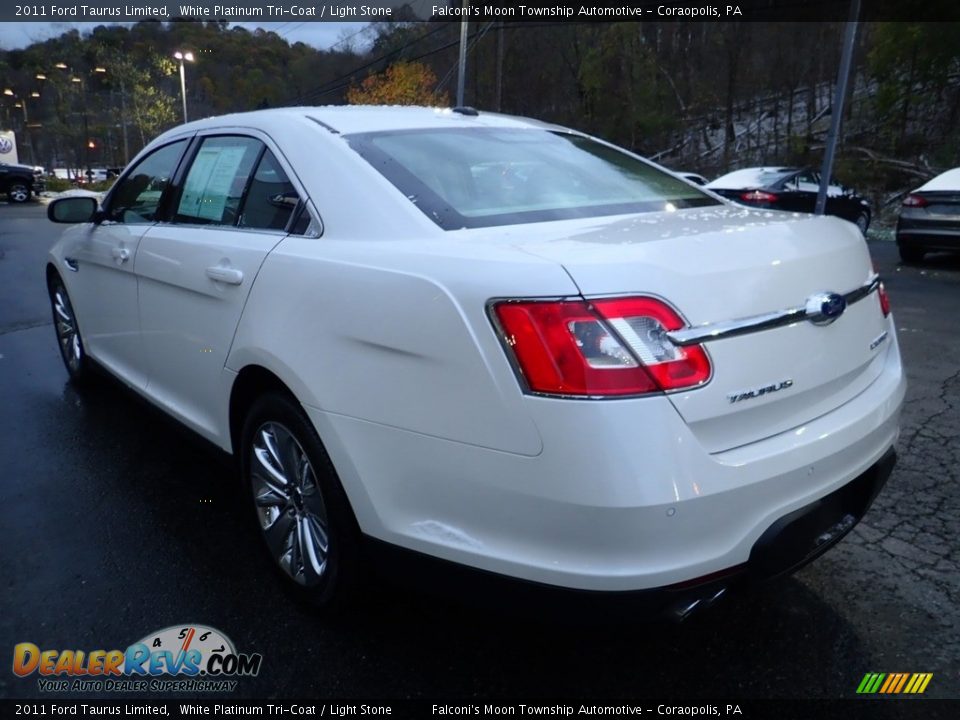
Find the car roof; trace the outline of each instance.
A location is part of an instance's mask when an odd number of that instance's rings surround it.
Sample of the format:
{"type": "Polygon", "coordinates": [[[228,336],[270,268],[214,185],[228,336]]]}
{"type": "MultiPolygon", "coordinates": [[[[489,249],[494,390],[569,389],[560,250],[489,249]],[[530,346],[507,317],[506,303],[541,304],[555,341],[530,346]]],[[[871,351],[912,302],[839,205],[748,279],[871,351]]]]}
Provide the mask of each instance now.
{"type": "Polygon", "coordinates": [[[790,167],[775,167],[765,167],[745,168],[731,172],[716,179],[707,184],[709,188],[732,189],[739,189],[755,187],[763,187],[780,180],[789,175],[800,172],[802,168],[790,167]]]}
{"type": "Polygon", "coordinates": [[[935,191],[960,190],[960,167],[946,171],[930,180],[918,189],[918,191],[935,191]]]}
{"type": "Polygon", "coordinates": [[[479,112],[475,115],[455,111],[449,108],[410,106],[359,106],[288,107],[262,110],[212,117],[182,125],[170,131],[197,130],[227,126],[251,126],[265,129],[294,120],[310,119],[336,133],[346,134],[398,130],[457,127],[487,127],[567,130],[558,126],[531,119],[495,113],[479,112]]]}

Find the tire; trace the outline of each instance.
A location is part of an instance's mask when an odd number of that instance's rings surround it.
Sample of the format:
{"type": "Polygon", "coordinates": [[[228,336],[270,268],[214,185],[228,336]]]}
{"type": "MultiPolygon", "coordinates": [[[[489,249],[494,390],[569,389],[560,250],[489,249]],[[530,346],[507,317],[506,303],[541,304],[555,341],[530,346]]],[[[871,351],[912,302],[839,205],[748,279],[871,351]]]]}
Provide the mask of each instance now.
{"type": "Polygon", "coordinates": [[[8,187],[7,192],[8,200],[12,203],[24,203],[30,200],[32,195],[30,187],[26,184],[21,182],[15,182],[8,187]]]}
{"type": "Polygon", "coordinates": [[[91,362],[87,356],[78,322],[68,294],[61,278],[55,274],[49,281],[48,287],[54,326],[62,359],[71,382],[78,385],[88,383],[91,373],[91,362]]]}
{"type": "Polygon", "coordinates": [[[902,261],[907,264],[916,264],[922,262],[925,255],[925,251],[919,248],[906,246],[902,245],[898,245],[899,254],[902,261]]]}
{"type": "Polygon", "coordinates": [[[346,608],[355,595],[362,576],[359,528],[332,464],[314,428],[297,402],[286,394],[270,393],[262,396],[253,403],[245,419],[240,447],[240,463],[242,486],[250,501],[258,529],[272,566],[280,576],[288,593],[311,606],[329,611],[346,608]]]}
{"type": "Polygon", "coordinates": [[[865,238],[870,222],[870,214],[864,211],[859,214],[855,220],[855,224],[861,232],[861,233],[865,238]]]}

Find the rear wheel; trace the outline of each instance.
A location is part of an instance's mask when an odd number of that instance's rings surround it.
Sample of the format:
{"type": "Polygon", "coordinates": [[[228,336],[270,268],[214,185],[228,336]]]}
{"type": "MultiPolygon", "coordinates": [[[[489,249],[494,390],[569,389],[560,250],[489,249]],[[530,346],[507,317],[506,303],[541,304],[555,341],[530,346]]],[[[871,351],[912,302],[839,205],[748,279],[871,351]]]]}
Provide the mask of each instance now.
{"type": "Polygon", "coordinates": [[[334,468],[316,432],[300,406],[286,394],[269,393],[254,402],[245,421],[240,449],[243,486],[251,499],[258,527],[273,566],[281,576],[288,590],[311,605],[328,609],[344,606],[349,600],[360,578],[359,530],[334,468]]]}
{"type": "Polygon", "coordinates": [[[23,203],[28,201],[31,196],[31,192],[29,186],[24,183],[19,182],[15,182],[8,187],[7,193],[9,201],[13,203],[23,203]]]}
{"type": "Polygon", "coordinates": [[[48,289],[50,298],[54,324],[60,352],[70,379],[74,383],[80,383],[88,379],[90,372],[90,363],[87,357],[76,316],[66,289],[59,276],[54,276],[50,279],[48,289]]]}
{"type": "Polygon", "coordinates": [[[870,222],[870,214],[865,211],[859,214],[855,222],[856,225],[863,235],[865,236],[870,222]]]}
{"type": "Polygon", "coordinates": [[[904,263],[913,264],[922,262],[926,252],[918,248],[898,245],[898,249],[901,259],[904,263]]]}

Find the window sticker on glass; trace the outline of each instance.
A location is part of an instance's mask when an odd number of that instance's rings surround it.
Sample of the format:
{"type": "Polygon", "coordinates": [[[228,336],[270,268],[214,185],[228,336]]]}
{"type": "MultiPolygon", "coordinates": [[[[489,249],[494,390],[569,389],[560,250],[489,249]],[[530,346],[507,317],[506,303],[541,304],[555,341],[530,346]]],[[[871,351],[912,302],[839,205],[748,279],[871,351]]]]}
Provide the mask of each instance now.
{"type": "Polygon", "coordinates": [[[259,150],[259,142],[246,138],[213,138],[204,142],[197,154],[186,178],[177,213],[179,221],[218,224],[234,224],[237,208],[253,162],[259,150]]]}

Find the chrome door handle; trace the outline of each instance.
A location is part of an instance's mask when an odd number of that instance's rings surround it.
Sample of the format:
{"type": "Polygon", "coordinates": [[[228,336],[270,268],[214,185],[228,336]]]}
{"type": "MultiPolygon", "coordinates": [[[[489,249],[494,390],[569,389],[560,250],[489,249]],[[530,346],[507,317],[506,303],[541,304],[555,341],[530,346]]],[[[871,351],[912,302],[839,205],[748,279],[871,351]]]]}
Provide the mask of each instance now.
{"type": "Polygon", "coordinates": [[[130,252],[127,248],[123,247],[114,247],[111,251],[113,258],[117,260],[121,264],[127,261],[130,256],[130,252]]]}
{"type": "Polygon", "coordinates": [[[233,285],[238,285],[242,283],[243,279],[243,274],[241,270],[233,268],[218,266],[213,266],[206,269],[206,275],[215,281],[233,285]]]}

